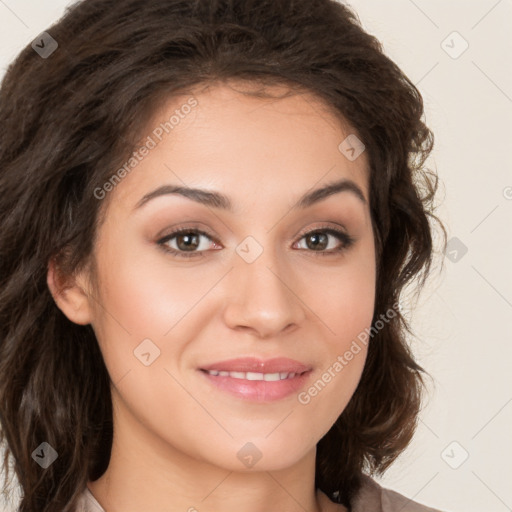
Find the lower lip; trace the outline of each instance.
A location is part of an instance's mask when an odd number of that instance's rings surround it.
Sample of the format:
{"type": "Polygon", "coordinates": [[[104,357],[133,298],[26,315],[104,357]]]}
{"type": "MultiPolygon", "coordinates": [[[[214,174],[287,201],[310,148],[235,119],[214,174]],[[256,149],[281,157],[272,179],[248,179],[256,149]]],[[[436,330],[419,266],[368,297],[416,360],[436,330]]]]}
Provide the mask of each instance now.
{"type": "Polygon", "coordinates": [[[200,369],[200,371],[210,383],[218,388],[238,397],[247,400],[258,402],[268,402],[282,399],[300,390],[304,385],[311,371],[289,378],[277,381],[251,380],[234,378],[227,376],[222,377],[212,375],[200,369]]]}

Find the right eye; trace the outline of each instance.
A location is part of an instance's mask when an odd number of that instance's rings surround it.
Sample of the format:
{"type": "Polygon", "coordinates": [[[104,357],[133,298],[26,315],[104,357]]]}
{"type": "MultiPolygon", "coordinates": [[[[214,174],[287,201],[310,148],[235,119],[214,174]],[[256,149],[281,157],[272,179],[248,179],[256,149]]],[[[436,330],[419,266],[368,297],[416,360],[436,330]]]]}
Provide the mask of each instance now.
{"type": "Polygon", "coordinates": [[[203,244],[206,246],[201,250],[195,250],[202,245],[200,242],[201,236],[212,240],[209,234],[201,230],[194,228],[178,228],[161,239],[157,242],[165,252],[169,253],[178,257],[183,257],[187,258],[201,256],[208,248],[208,244],[203,244]],[[177,248],[168,247],[169,242],[174,239],[176,239],[177,248]]]}

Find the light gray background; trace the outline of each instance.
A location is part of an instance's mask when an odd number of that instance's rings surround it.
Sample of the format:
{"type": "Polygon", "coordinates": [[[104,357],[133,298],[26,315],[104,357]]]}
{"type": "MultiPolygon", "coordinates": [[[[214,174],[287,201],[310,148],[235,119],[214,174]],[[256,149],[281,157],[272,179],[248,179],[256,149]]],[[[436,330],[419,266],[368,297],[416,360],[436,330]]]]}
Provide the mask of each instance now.
{"type": "MultiPolygon", "coordinates": [[[[386,53],[398,64],[418,87],[425,100],[427,123],[435,133],[436,145],[428,164],[436,169],[442,181],[439,213],[448,230],[448,239],[457,238],[460,245],[450,245],[450,255],[439,254],[437,264],[444,262],[415,307],[404,300],[404,310],[414,309],[412,320],[418,339],[411,343],[420,362],[434,378],[414,442],[382,479],[382,484],[425,504],[450,512],[512,512],[512,439],[510,432],[512,420],[512,274],[510,267],[512,260],[512,70],[512,0],[443,1],[439,0],[351,0],[350,4],[355,8],[365,28],[382,42],[386,53]]],[[[69,0],[0,0],[0,76],[20,50],[61,16],[69,0]]]]}

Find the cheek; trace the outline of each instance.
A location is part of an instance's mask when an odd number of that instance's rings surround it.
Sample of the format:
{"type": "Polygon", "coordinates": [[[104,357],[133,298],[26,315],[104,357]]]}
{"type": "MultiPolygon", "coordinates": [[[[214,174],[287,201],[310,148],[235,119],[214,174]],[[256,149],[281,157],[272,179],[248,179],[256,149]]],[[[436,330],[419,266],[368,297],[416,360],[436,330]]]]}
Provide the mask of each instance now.
{"type": "MultiPolygon", "coordinates": [[[[325,325],[324,334],[324,341],[322,357],[324,367],[332,367],[341,357],[345,359],[343,371],[343,380],[348,381],[358,380],[365,362],[367,341],[364,337],[371,325],[374,312],[375,292],[374,274],[369,269],[367,273],[350,272],[347,268],[347,275],[339,275],[337,280],[332,279],[326,293],[317,296],[317,301],[320,321],[325,325]]],[[[334,373],[342,373],[340,369],[334,373]]]]}
{"type": "Polygon", "coordinates": [[[326,329],[331,335],[327,337],[330,349],[341,351],[361,332],[370,326],[374,312],[376,289],[376,273],[373,241],[368,237],[336,267],[331,268],[327,271],[323,268],[317,267],[308,280],[304,282],[303,294],[311,300],[312,308],[318,316],[319,320],[323,322],[326,329]]]}
{"type": "Polygon", "coordinates": [[[323,297],[321,318],[325,326],[322,346],[317,349],[320,365],[309,384],[297,397],[298,406],[307,417],[317,417],[317,438],[324,436],[346,407],[358,386],[365,364],[369,340],[367,333],[371,325],[374,308],[375,287],[371,276],[360,276],[353,274],[349,278],[338,281],[338,290],[334,288],[336,283],[332,285],[330,293],[323,297]],[[344,285],[340,290],[339,285],[344,285]]]}
{"type": "Polygon", "coordinates": [[[311,384],[298,398],[298,402],[308,410],[310,414],[324,419],[323,425],[330,426],[343,411],[353,394],[358,384],[365,364],[369,340],[368,333],[372,324],[375,302],[375,281],[376,277],[373,244],[364,246],[333,274],[328,275],[320,271],[314,280],[319,286],[313,294],[317,314],[324,327],[324,344],[319,350],[322,362],[321,369],[311,384]]]}
{"type": "Polygon", "coordinates": [[[160,349],[163,334],[169,330],[174,322],[172,312],[167,301],[169,297],[175,297],[174,305],[179,304],[178,296],[181,292],[179,287],[175,289],[171,284],[164,283],[153,265],[143,259],[144,253],[137,244],[131,243],[129,239],[110,229],[109,233],[104,235],[97,256],[97,262],[101,295],[93,303],[95,311],[93,326],[109,372],[114,383],[128,371],[137,370],[144,366],[134,353],[144,340],[151,340],[155,347],[150,346],[153,357],[157,356],[160,349]]]}
{"type": "Polygon", "coordinates": [[[164,254],[156,247],[150,247],[112,233],[104,238],[105,242],[98,257],[101,297],[94,301],[95,309],[94,329],[100,345],[105,362],[114,384],[130,370],[130,378],[145,379],[149,368],[151,373],[161,372],[163,380],[168,382],[169,376],[162,371],[164,367],[173,367],[179,362],[189,340],[195,336],[202,324],[197,317],[205,318],[204,307],[209,301],[203,300],[225,272],[225,267],[209,265],[195,265],[191,263],[168,263],[164,254]],[[151,361],[148,369],[143,363],[151,361]]]}
{"type": "Polygon", "coordinates": [[[117,238],[113,236],[104,248],[100,271],[103,308],[100,308],[99,315],[107,324],[118,323],[132,336],[161,338],[176,324],[211,287],[212,278],[210,269],[210,278],[200,270],[187,271],[185,267],[177,266],[171,271],[169,266],[165,264],[165,255],[156,247],[149,247],[139,241],[131,243],[129,238],[117,238]],[[190,278],[193,273],[194,277],[193,283],[190,278]]]}

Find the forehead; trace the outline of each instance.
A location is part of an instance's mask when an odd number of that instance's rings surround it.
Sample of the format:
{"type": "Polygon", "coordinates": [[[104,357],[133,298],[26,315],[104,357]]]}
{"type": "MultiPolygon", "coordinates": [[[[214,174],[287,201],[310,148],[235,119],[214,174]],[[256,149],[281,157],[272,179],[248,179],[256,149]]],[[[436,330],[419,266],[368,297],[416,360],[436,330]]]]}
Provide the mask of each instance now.
{"type": "Polygon", "coordinates": [[[116,188],[114,202],[123,207],[133,207],[146,192],[158,185],[171,184],[222,190],[233,199],[235,209],[238,195],[242,201],[264,201],[270,197],[287,202],[315,185],[346,178],[356,182],[362,190],[367,191],[367,161],[364,152],[355,160],[349,160],[339,147],[348,136],[353,136],[349,124],[318,97],[307,91],[295,91],[290,95],[289,87],[282,85],[266,87],[264,92],[272,97],[258,97],[243,92],[255,92],[255,86],[239,82],[202,87],[163,102],[155,111],[141,135],[139,144],[153,146],[116,188]]]}

